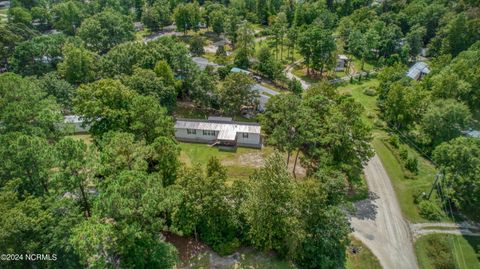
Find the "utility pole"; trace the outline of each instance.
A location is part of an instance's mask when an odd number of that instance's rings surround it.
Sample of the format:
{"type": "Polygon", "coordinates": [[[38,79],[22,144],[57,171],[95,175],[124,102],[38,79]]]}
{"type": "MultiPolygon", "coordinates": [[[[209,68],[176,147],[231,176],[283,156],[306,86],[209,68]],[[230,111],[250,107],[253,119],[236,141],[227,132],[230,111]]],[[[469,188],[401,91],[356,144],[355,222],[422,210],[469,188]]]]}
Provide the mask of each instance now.
{"type": "Polygon", "coordinates": [[[429,200],[433,191],[435,187],[438,183],[438,181],[442,176],[443,178],[443,174],[441,173],[437,173],[435,176],[435,178],[434,183],[433,183],[430,191],[428,195],[427,196],[427,200],[429,200]]]}

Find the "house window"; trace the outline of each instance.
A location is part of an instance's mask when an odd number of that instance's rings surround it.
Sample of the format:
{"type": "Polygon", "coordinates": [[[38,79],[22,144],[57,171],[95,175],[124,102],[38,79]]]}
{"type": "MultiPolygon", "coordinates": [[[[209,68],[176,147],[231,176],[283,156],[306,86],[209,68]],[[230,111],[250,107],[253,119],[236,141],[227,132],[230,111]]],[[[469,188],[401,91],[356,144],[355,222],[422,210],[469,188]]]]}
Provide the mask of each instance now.
{"type": "Polygon", "coordinates": [[[215,136],[215,131],[211,130],[203,130],[203,135],[206,136],[215,136]]]}
{"type": "Polygon", "coordinates": [[[245,138],[249,139],[248,138],[248,133],[242,133],[242,137],[245,138]]]}
{"type": "Polygon", "coordinates": [[[195,135],[196,134],[196,130],[194,129],[187,129],[187,134],[194,134],[195,135]]]}

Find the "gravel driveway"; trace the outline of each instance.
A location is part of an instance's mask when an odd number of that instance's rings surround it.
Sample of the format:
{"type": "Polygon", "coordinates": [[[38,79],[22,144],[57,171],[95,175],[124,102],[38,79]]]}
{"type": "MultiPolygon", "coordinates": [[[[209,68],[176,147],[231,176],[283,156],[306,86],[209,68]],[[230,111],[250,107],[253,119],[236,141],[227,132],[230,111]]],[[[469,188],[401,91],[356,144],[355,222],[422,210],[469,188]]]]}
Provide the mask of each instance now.
{"type": "Polygon", "coordinates": [[[351,217],[351,223],[354,230],[354,235],[370,248],[379,260],[383,268],[390,269],[417,269],[418,266],[414,252],[411,234],[408,223],[404,220],[394,191],[389,178],[378,156],[376,154],[368,163],[365,169],[366,180],[370,191],[370,198],[366,200],[361,201],[356,204],[357,210],[356,215],[351,217]]]}

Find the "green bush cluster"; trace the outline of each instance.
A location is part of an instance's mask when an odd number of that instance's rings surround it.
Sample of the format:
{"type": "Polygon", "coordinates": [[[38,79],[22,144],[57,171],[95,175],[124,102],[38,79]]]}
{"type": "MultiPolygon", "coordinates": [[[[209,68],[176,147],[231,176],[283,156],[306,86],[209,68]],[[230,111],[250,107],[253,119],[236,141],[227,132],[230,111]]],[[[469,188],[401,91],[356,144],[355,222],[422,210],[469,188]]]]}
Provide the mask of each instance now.
{"type": "Polygon", "coordinates": [[[443,216],[444,215],[441,209],[433,201],[429,200],[424,200],[419,202],[419,212],[421,216],[429,220],[436,221],[440,220],[443,216]]]}

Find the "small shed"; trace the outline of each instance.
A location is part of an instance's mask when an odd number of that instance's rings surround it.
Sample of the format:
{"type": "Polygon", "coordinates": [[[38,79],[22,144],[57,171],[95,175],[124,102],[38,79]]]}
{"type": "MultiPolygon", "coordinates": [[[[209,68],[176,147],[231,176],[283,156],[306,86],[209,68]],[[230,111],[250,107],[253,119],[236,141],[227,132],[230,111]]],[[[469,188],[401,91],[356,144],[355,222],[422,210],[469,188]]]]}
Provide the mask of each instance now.
{"type": "Polygon", "coordinates": [[[430,73],[430,71],[427,64],[424,62],[417,62],[409,69],[406,75],[412,79],[416,80],[420,80],[426,75],[430,73]]]}
{"type": "Polygon", "coordinates": [[[335,70],[336,71],[344,71],[347,67],[348,69],[348,65],[351,60],[345,55],[341,54],[337,55],[337,64],[335,70]]]}

